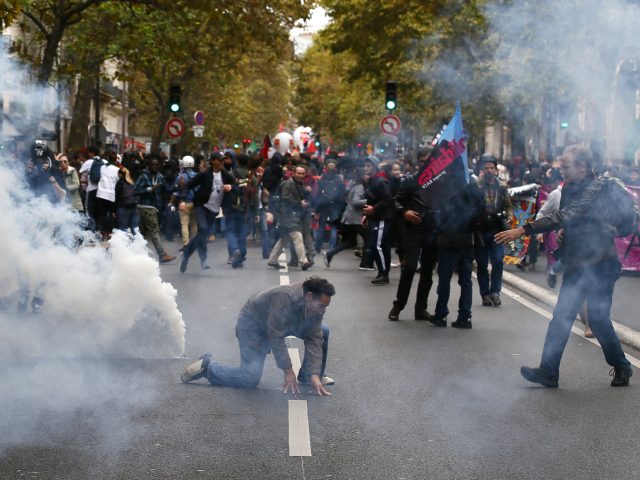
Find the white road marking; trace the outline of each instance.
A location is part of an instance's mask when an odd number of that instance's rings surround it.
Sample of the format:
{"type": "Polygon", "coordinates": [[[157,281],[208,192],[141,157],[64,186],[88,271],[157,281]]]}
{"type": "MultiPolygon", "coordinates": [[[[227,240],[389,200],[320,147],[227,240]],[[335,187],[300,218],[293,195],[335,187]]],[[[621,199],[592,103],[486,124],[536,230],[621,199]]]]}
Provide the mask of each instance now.
{"type": "Polygon", "coordinates": [[[301,363],[298,348],[288,348],[288,352],[291,360],[292,366],[297,378],[297,376],[301,367],[301,363]]]}
{"type": "Polygon", "coordinates": [[[307,400],[289,400],[289,452],[290,456],[311,456],[310,438],[308,417],[307,400]]]}
{"type": "Polygon", "coordinates": [[[290,283],[289,276],[285,276],[287,275],[283,276],[280,276],[280,285],[289,285],[290,283]]]}
{"type": "MultiPolygon", "coordinates": [[[[539,314],[545,318],[551,320],[553,314],[530,301],[524,298],[520,295],[510,290],[503,287],[501,291],[516,301],[539,314]]],[[[583,329],[573,325],[571,331],[576,335],[587,341],[588,341],[597,346],[600,347],[599,342],[595,339],[585,338],[583,329]]],[[[640,360],[626,352],[625,354],[630,363],[640,369],[640,360]]]]}

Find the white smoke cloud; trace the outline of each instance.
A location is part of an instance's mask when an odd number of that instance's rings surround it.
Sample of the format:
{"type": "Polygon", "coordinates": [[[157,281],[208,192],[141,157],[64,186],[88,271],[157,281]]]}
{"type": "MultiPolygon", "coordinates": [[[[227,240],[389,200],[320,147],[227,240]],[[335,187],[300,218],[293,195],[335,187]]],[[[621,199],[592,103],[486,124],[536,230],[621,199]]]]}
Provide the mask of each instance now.
{"type": "MultiPolygon", "coordinates": [[[[183,354],[185,346],[185,325],[176,303],[177,292],[170,284],[162,281],[158,263],[151,255],[141,234],[131,236],[116,230],[108,245],[96,243],[94,233],[83,229],[81,217],[66,204],[51,204],[45,197],[37,197],[26,184],[23,159],[27,152],[18,152],[20,159],[0,150],[0,323],[0,432],[0,458],[10,449],[26,445],[50,445],[67,435],[72,435],[80,417],[98,434],[102,444],[122,448],[132,433],[128,418],[159,396],[152,379],[133,375],[135,368],[146,361],[141,359],[175,358],[183,354]],[[31,299],[36,296],[44,300],[40,313],[31,313],[31,299]],[[17,306],[27,293],[27,313],[18,313],[17,306]],[[106,418],[103,412],[112,412],[114,417],[106,418]]],[[[23,92],[15,89],[24,81],[24,74],[0,52],[0,69],[4,85],[12,85],[11,97],[29,105],[31,99],[40,98],[27,83],[23,92]]]]}

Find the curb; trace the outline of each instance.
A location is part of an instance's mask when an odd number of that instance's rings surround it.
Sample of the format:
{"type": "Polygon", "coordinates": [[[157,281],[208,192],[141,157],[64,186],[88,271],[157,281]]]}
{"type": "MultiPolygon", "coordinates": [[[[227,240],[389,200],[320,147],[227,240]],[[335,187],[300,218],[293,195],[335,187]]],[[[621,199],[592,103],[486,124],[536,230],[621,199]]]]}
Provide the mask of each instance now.
{"type": "MultiPolygon", "coordinates": [[[[535,298],[550,307],[554,307],[557,302],[558,295],[548,290],[521,278],[509,272],[503,271],[503,282],[535,298]]],[[[613,327],[621,341],[635,349],[640,351],[640,332],[617,322],[612,320],[613,327]]]]}

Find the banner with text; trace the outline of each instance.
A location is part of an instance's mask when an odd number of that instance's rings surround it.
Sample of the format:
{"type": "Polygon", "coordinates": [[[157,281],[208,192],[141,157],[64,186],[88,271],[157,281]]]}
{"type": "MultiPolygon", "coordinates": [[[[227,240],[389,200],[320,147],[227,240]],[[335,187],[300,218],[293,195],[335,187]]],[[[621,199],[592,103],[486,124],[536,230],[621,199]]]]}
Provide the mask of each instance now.
{"type": "Polygon", "coordinates": [[[427,162],[421,167],[418,173],[418,184],[420,188],[420,195],[425,204],[434,210],[440,208],[454,195],[468,184],[470,180],[467,161],[466,136],[463,128],[461,112],[459,103],[457,103],[455,114],[443,131],[427,162]]]}

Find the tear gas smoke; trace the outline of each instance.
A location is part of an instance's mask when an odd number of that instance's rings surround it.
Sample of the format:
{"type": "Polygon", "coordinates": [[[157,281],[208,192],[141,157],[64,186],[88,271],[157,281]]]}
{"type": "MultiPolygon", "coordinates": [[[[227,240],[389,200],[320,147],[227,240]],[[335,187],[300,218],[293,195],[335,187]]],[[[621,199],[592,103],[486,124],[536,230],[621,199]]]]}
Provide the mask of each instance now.
{"type": "MultiPolygon", "coordinates": [[[[47,198],[35,196],[26,183],[24,162],[10,154],[0,152],[0,331],[0,431],[4,432],[0,444],[0,457],[10,448],[26,445],[55,445],[60,439],[78,433],[71,425],[88,424],[102,445],[121,449],[133,432],[128,420],[136,413],[133,407],[146,407],[158,394],[152,379],[134,371],[142,362],[136,358],[175,358],[183,353],[185,346],[185,325],[176,303],[176,290],[161,279],[158,263],[151,256],[141,234],[131,236],[116,230],[106,249],[95,241],[95,235],[83,228],[83,218],[64,203],[52,204],[47,198]],[[40,314],[31,313],[31,301],[35,296],[43,300],[40,314]],[[17,313],[18,304],[26,297],[28,313],[17,313]]],[[[27,113],[37,111],[45,94],[24,83],[24,74],[0,52],[1,84],[8,89],[12,99],[25,105],[27,113]]]]}

